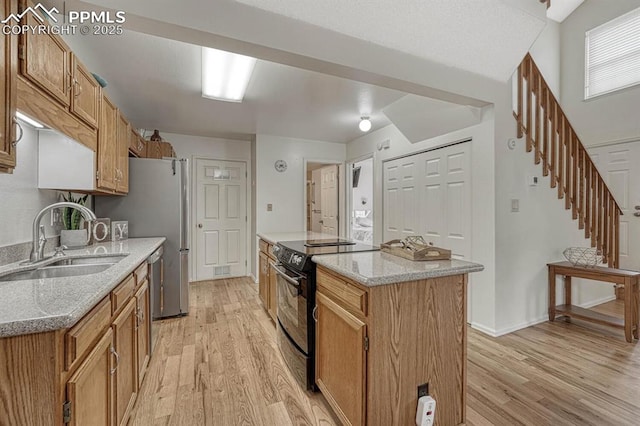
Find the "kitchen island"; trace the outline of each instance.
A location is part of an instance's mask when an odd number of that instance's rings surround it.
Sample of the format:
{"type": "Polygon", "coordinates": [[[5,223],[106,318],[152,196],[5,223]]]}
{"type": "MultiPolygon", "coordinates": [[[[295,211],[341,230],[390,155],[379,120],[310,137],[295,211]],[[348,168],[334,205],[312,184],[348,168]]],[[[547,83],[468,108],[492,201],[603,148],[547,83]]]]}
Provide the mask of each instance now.
{"type": "Polygon", "coordinates": [[[448,426],[465,423],[466,389],[466,298],[467,274],[483,270],[483,265],[457,260],[414,262],[381,252],[314,256],[313,261],[317,263],[316,352],[316,383],[338,416],[344,424],[376,426],[415,424],[419,390],[425,389],[436,401],[435,424],[448,426]]]}

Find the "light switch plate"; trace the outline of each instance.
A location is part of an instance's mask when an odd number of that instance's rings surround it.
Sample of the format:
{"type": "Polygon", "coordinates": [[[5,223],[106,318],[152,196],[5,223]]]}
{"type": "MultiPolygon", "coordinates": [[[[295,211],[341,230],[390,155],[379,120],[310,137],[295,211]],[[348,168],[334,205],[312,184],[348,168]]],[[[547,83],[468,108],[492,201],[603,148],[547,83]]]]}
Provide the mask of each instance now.
{"type": "Polygon", "coordinates": [[[519,212],[519,199],[511,199],[511,212],[519,212]]]}
{"type": "Polygon", "coordinates": [[[267,211],[271,211],[273,210],[273,206],[270,202],[268,205],[267,203],[267,211]]]}

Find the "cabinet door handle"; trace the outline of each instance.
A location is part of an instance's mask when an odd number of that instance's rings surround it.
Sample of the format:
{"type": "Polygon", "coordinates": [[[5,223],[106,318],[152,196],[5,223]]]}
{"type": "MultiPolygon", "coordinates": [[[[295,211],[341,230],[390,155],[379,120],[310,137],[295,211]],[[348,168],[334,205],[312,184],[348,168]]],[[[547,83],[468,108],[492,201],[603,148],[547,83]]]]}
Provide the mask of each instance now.
{"type": "Polygon", "coordinates": [[[113,346],[111,346],[110,349],[111,354],[115,357],[116,363],[115,367],[110,370],[110,375],[111,375],[115,374],[120,362],[120,356],[117,352],[113,346]]]}
{"type": "Polygon", "coordinates": [[[20,136],[16,138],[16,140],[12,142],[12,146],[16,147],[18,143],[22,140],[24,133],[23,127],[21,125],[14,117],[12,121],[16,124],[20,131],[20,136]]]}
{"type": "Polygon", "coordinates": [[[317,323],[318,321],[318,309],[317,305],[313,307],[312,316],[315,322],[317,323]]]}
{"type": "Polygon", "coordinates": [[[82,87],[79,83],[77,79],[73,79],[73,85],[76,90],[74,90],[74,97],[77,97],[81,95],[82,93],[82,87]]]}

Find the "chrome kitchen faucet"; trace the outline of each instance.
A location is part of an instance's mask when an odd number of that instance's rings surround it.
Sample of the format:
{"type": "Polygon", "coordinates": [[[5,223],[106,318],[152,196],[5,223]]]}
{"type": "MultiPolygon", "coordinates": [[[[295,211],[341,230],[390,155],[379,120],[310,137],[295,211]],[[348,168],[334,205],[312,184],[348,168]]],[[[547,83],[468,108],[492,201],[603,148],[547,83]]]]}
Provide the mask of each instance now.
{"type": "Polygon", "coordinates": [[[34,218],[32,230],[32,248],[29,261],[24,263],[31,264],[43,260],[44,254],[44,249],[46,242],[46,238],[44,230],[44,225],[40,224],[42,217],[48,212],[54,209],[64,207],[74,208],[80,211],[85,221],[92,221],[97,219],[97,218],[94,212],[85,206],[75,203],[69,202],[59,202],[50,205],[42,209],[34,218]]]}

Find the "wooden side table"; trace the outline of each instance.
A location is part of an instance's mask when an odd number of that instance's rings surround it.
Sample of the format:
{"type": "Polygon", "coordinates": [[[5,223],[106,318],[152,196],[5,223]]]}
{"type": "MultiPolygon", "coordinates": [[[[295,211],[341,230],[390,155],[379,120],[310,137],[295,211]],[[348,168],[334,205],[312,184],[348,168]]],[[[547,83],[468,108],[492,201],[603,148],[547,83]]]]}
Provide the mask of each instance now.
{"type": "Polygon", "coordinates": [[[632,342],[634,338],[638,339],[639,329],[639,312],[640,292],[639,288],[640,272],[603,267],[590,268],[573,265],[569,262],[548,263],[549,273],[549,320],[554,321],[557,316],[565,316],[606,325],[610,325],[624,329],[626,341],[632,342]],[[624,285],[624,319],[615,317],[572,305],[571,298],[571,281],[572,277],[580,278],[624,285]],[[564,276],[564,304],[556,305],[556,275],[564,276]]]}

